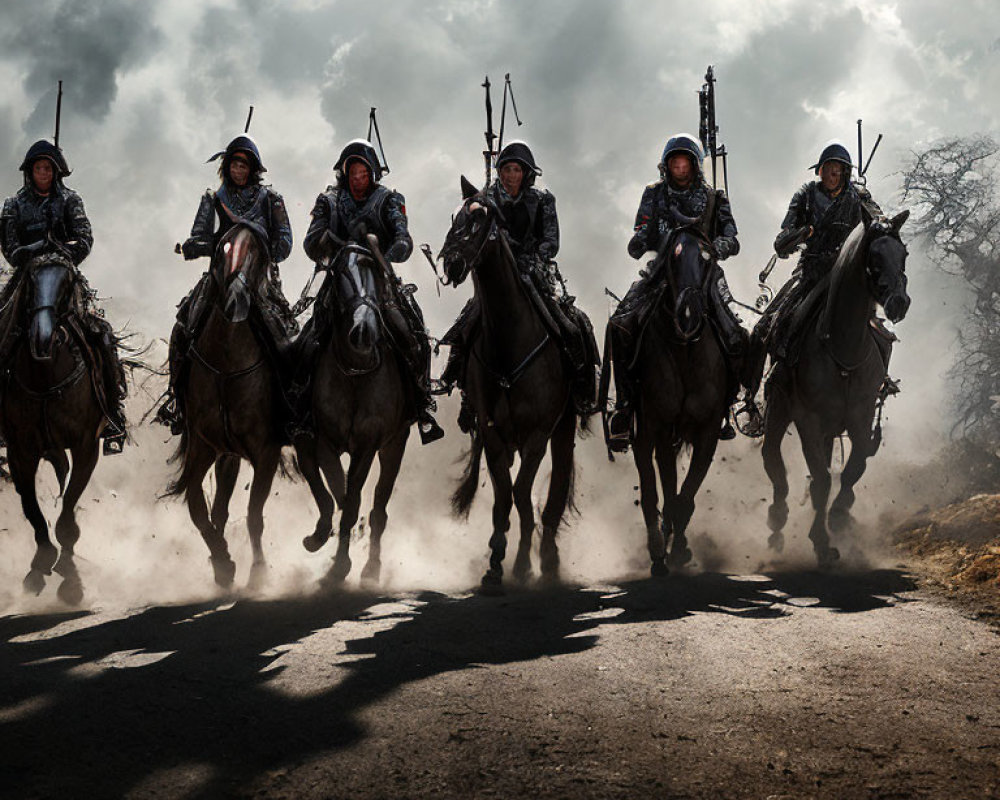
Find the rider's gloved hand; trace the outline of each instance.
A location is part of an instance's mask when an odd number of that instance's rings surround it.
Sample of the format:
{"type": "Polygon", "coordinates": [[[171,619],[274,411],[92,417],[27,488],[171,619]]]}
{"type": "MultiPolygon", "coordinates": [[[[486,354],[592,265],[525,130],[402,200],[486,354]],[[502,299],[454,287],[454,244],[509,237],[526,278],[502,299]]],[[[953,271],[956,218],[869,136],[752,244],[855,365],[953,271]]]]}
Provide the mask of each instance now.
{"type": "Polygon", "coordinates": [[[719,236],[714,239],[713,246],[716,252],[718,260],[723,260],[727,258],[731,255],[731,241],[726,237],[719,236]]]}
{"type": "Polygon", "coordinates": [[[400,262],[405,261],[409,254],[409,249],[405,241],[395,241],[388,249],[385,254],[387,259],[392,262],[400,262]]]}

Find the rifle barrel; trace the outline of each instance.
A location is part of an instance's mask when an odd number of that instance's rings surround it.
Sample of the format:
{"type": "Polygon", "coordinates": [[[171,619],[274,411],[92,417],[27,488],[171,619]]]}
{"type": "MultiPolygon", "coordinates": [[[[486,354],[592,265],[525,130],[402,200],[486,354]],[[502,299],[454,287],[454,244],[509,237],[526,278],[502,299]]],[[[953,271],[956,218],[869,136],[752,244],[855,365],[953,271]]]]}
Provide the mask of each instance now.
{"type": "Polygon", "coordinates": [[[62,89],[63,81],[59,79],[58,83],[57,102],[55,126],[54,139],[54,143],[57,149],[59,146],[59,141],[61,117],[61,106],[63,90],[62,89]]]}

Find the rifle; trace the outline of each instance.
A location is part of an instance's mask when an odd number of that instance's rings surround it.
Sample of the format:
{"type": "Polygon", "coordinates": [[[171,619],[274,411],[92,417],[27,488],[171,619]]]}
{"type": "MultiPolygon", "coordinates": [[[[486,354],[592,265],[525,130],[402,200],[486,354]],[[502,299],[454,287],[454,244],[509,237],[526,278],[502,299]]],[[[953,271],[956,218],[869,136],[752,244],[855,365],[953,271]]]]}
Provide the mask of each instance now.
{"type": "Polygon", "coordinates": [[[713,188],[717,188],[717,164],[720,157],[722,161],[724,188],[728,196],[728,187],[727,151],[725,145],[718,145],[718,133],[719,129],[716,120],[715,97],[715,86],[716,80],[713,67],[709,64],[705,77],[705,82],[699,92],[700,119],[699,128],[699,137],[706,152],[711,157],[713,188]]]}
{"type": "Polygon", "coordinates": [[[367,140],[372,143],[372,133],[374,129],[379,148],[381,161],[380,168],[383,174],[389,174],[390,170],[384,153],[384,149],[376,117],[376,107],[370,107],[369,122],[369,126],[367,140]]]}
{"type": "Polygon", "coordinates": [[[493,112],[490,91],[491,84],[487,74],[482,85],[485,90],[485,103],[487,128],[484,133],[486,140],[486,148],[483,152],[485,167],[486,184],[484,188],[488,188],[492,180],[492,169],[493,159],[496,154],[493,145],[496,136],[493,130],[493,112]]]}
{"type": "Polygon", "coordinates": [[[866,172],[883,137],[883,133],[879,133],[866,162],[864,158],[862,132],[862,119],[857,119],[858,146],[858,156],[859,156],[857,177],[854,182],[862,186],[866,186],[866,172]]]}
{"type": "Polygon", "coordinates": [[[63,91],[62,89],[63,81],[59,79],[58,83],[57,102],[55,126],[54,139],[54,144],[57,149],[59,148],[59,140],[61,116],[61,106],[63,91]]]}

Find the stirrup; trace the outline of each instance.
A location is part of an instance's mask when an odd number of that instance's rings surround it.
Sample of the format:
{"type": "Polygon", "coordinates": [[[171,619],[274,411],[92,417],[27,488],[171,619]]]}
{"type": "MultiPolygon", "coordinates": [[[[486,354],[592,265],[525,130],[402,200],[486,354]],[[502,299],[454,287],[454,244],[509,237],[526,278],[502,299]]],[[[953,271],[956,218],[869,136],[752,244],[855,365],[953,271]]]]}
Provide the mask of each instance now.
{"type": "Polygon", "coordinates": [[[630,409],[620,408],[613,411],[608,421],[607,446],[612,452],[621,453],[626,453],[631,442],[632,428],[632,413],[630,409]]]}
{"type": "Polygon", "coordinates": [[[748,397],[742,406],[734,412],[733,416],[737,429],[744,435],[750,438],[758,438],[764,435],[764,420],[756,401],[752,398],[748,397]],[[746,420],[741,422],[740,415],[746,415],[746,420]]]}
{"type": "Polygon", "coordinates": [[[901,390],[898,381],[886,374],[881,385],[878,393],[880,398],[886,398],[900,393],[901,390]]]}
{"type": "Polygon", "coordinates": [[[109,456],[119,454],[123,452],[126,439],[126,435],[123,431],[111,434],[107,434],[103,436],[102,452],[104,456],[109,456]]]}
{"type": "Polygon", "coordinates": [[[736,432],[730,420],[730,415],[728,410],[719,433],[718,439],[721,441],[730,441],[736,439],[736,432]]]}
{"type": "Polygon", "coordinates": [[[454,382],[449,382],[442,379],[431,379],[429,393],[435,396],[446,395],[450,395],[453,390],[455,385],[454,382]]]}
{"type": "Polygon", "coordinates": [[[444,437],[445,433],[435,419],[428,414],[425,414],[417,421],[418,431],[420,435],[422,445],[427,445],[444,437]]]}

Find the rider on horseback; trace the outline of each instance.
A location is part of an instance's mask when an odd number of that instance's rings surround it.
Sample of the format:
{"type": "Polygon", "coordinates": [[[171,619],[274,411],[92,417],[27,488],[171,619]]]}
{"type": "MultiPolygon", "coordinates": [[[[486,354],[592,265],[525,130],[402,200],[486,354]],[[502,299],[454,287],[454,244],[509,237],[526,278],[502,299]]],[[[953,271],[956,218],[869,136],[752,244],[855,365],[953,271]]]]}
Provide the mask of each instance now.
{"type": "MultiPolygon", "coordinates": [[[[368,233],[375,236],[387,264],[406,261],[412,252],[413,244],[408,229],[404,196],[380,184],[382,168],[371,142],[360,139],[347,143],[334,167],[338,182],[319,195],[311,213],[312,219],[304,241],[305,253],[315,262],[332,261],[342,246],[351,242],[368,247],[368,233]]],[[[408,365],[417,390],[417,421],[422,443],[427,445],[445,435],[433,416],[437,406],[430,394],[430,344],[422,313],[414,298],[415,286],[404,283],[393,273],[387,285],[391,296],[381,308],[382,317],[408,365]]],[[[324,332],[322,322],[314,316],[303,331],[294,384],[290,390],[297,410],[295,432],[311,430],[308,411],[313,364],[324,332]]]]}
{"type": "Polygon", "coordinates": [[[789,359],[795,311],[828,276],[844,242],[858,223],[881,216],[882,212],[865,187],[851,182],[852,161],[849,152],[843,144],[833,141],[824,147],[816,164],[810,167],[820,179],[805,184],[794,194],[774,244],[775,253],[785,259],[804,244],[804,249],[792,276],[781,289],[756,325],[751,335],[745,382],[747,391],[744,409],[756,414],[755,397],[763,377],[766,358],[769,352],[775,362],[789,359]]]}
{"type": "MultiPolygon", "coordinates": [[[[255,141],[249,135],[239,135],[225,149],[212,156],[207,162],[222,158],[218,173],[222,184],[216,191],[207,190],[202,197],[190,235],[180,248],[184,258],[190,260],[205,256],[211,258],[221,237],[236,223],[248,224],[269,248],[271,260],[266,296],[262,298],[263,321],[271,337],[275,354],[297,331],[298,327],[289,305],[282,292],[278,264],[289,256],[292,245],[292,234],[283,198],[269,186],[262,184],[262,173],[266,172],[255,141]]],[[[189,350],[209,307],[207,293],[212,279],[206,272],[196,286],[179,304],[177,318],[171,337],[169,350],[170,382],[166,397],[156,416],[157,421],[170,426],[171,433],[178,434],[183,430],[184,411],[179,402],[179,391],[189,350]]]]}
{"type": "MultiPolygon", "coordinates": [[[[569,294],[554,258],[559,249],[559,228],[554,196],[547,190],[534,187],[535,179],[543,171],[536,165],[532,152],[524,142],[516,141],[508,143],[497,156],[496,167],[499,179],[488,188],[487,196],[499,213],[498,225],[505,233],[521,273],[530,277],[558,331],[563,349],[576,375],[573,394],[578,413],[585,415],[593,412],[596,386],[595,380],[596,348],[589,319],[574,306],[575,297],[569,294]]],[[[474,297],[466,304],[455,323],[442,340],[442,344],[450,345],[449,359],[440,379],[439,393],[450,393],[456,384],[463,386],[469,339],[482,313],[474,297]]],[[[467,433],[474,428],[474,418],[463,388],[459,425],[467,433]]]]}
{"type": "MultiPolygon", "coordinates": [[[[11,302],[27,271],[24,267],[35,258],[49,254],[78,266],[89,254],[93,243],[92,231],[81,197],[62,182],[71,172],[60,148],[46,140],[39,140],[30,147],[19,169],[24,173],[24,184],[16,195],[6,200],[0,213],[0,249],[15,271],[0,295],[0,329],[4,334],[0,347],[0,370],[8,365],[17,339],[13,333],[18,321],[9,319],[15,304],[11,302]]],[[[123,404],[127,392],[126,377],[117,352],[118,341],[112,328],[94,302],[95,293],[89,287],[83,275],[75,270],[80,291],[76,294],[83,304],[80,310],[90,345],[100,356],[105,411],[109,422],[102,435],[104,439],[103,452],[108,455],[121,452],[126,438],[126,424],[123,404]]]]}
{"type": "MultiPolygon", "coordinates": [[[[700,229],[711,243],[716,255],[711,267],[713,272],[709,285],[712,314],[731,365],[745,354],[747,335],[728,305],[732,297],[723,272],[718,262],[738,253],[740,248],[730,203],[723,191],[714,189],[707,184],[702,171],[703,155],[697,138],[680,132],[668,140],[659,165],[661,179],[645,187],[636,217],[634,234],[628,245],[629,255],[638,260],[648,251],[657,251],[664,235],[674,228],[692,225],[700,229]]],[[[627,449],[631,433],[634,385],[630,372],[641,327],[650,299],[655,297],[664,277],[661,270],[654,272],[643,270],[620,303],[609,324],[616,391],[615,409],[609,421],[609,446],[620,451],[627,449]]],[[[736,435],[727,417],[719,438],[731,439],[736,435]]],[[[738,389],[734,378],[731,395],[734,400],[738,389]]]]}

